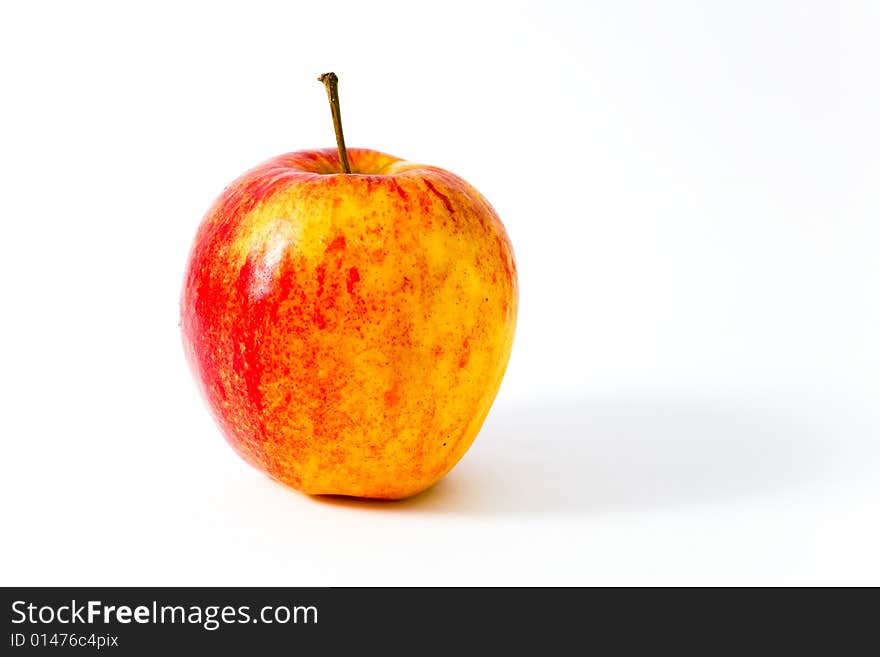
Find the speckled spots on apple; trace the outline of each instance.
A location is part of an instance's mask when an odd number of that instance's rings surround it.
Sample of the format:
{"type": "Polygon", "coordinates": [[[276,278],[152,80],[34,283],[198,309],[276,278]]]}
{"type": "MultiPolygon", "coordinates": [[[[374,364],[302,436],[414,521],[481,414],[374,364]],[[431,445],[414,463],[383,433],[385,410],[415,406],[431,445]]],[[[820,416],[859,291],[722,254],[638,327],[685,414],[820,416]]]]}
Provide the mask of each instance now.
{"type": "Polygon", "coordinates": [[[393,498],[405,497],[432,485],[459,460],[475,437],[494,399],[510,353],[516,316],[517,286],[512,250],[502,224],[488,203],[468,184],[444,170],[407,163],[373,151],[349,149],[354,175],[341,176],[335,150],[293,153],[265,162],[228,187],[205,217],[193,247],[182,299],[182,327],[186,352],[226,438],[245,459],[280,480],[307,492],[393,498]]]}

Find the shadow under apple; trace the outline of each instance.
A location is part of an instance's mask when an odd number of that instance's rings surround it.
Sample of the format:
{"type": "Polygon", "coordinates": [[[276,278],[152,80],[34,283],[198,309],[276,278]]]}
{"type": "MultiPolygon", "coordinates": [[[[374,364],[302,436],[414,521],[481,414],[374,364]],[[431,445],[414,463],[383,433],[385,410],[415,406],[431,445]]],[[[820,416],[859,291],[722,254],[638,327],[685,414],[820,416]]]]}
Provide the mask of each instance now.
{"type": "Polygon", "coordinates": [[[822,423],[808,417],[799,405],[785,407],[761,401],[732,398],[667,398],[632,396],[612,399],[588,398],[536,401],[517,406],[499,405],[491,413],[473,447],[451,473],[432,489],[402,502],[382,502],[330,497],[315,498],[324,503],[397,512],[440,512],[466,514],[520,514],[587,513],[704,503],[726,497],[746,496],[814,479],[832,467],[833,446],[822,423]]]}

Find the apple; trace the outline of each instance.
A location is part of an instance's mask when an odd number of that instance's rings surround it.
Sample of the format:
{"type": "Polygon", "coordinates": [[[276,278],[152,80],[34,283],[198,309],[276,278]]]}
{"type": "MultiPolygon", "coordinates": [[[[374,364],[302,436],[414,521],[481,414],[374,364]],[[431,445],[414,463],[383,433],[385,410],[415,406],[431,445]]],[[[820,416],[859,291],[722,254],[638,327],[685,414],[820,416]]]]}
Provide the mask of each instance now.
{"type": "Polygon", "coordinates": [[[181,301],[181,327],[185,352],[202,392],[227,441],[247,461],[275,479],[306,493],[401,499],[429,488],[455,465],[473,442],[494,400],[510,357],[518,305],[518,284],[512,247],[501,221],[487,200],[466,181],[440,168],[413,163],[371,150],[344,147],[335,74],[324,74],[337,135],[337,149],[309,150],[280,155],[255,167],[230,184],[209,209],[198,230],[188,261],[181,301]]]}

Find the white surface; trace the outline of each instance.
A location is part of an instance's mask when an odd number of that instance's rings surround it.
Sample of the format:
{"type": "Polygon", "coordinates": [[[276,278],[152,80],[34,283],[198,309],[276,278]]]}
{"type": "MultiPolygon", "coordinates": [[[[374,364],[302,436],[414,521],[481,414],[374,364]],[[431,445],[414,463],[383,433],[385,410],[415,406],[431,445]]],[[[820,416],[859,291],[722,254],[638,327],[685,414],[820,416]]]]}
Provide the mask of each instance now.
{"type": "Polygon", "coordinates": [[[2,183],[2,421],[0,582],[4,584],[256,584],[880,584],[880,257],[880,82],[880,8],[873,2],[543,2],[529,3],[152,3],[5,3],[0,11],[0,179],[2,183]],[[224,443],[200,399],[183,358],[177,326],[178,298],[186,256],[201,215],[225,184],[251,165],[280,152],[333,144],[329,111],[316,75],[330,69],[339,73],[347,141],[451,169],[477,186],[498,208],[516,248],[522,288],[519,330],[508,376],[484,430],[459,466],[435,490],[403,504],[318,502],[278,486],[241,462],[224,443]]]}

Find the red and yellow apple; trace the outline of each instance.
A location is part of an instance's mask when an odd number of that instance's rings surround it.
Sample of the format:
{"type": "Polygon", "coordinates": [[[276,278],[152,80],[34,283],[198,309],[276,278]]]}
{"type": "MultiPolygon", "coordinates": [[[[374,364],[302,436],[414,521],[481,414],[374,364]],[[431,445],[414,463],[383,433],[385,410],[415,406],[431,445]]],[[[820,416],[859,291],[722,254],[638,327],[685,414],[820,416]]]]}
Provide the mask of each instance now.
{"type": "Polygon", "coordinates": [[[229,185],[206,214],[191,249],[181,302],[182,332],[186,354],[208,403],[227,440],[244,459],[276,479],[307,493],[394,499],[408,497],[433,485],[456,464],[474,440],[496,395],[510,355],[517,312],[518,292],[513,252],[504,227],[490,204],[467,182],[443,169],[411,163],[372,150],[348,149],[352,172],[343,174],[338,150],[312,150],[282,155],[257,166],[229,185]]]}

